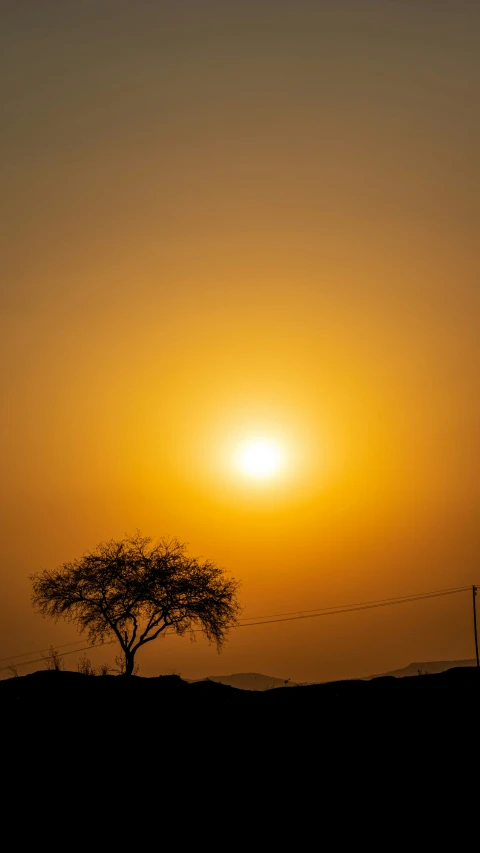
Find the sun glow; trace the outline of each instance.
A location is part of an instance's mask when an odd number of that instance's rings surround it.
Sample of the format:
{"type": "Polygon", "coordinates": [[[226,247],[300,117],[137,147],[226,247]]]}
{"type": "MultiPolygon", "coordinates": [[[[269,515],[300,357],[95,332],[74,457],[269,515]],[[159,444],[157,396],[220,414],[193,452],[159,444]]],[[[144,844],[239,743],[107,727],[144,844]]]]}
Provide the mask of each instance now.
{"type": "Polygon", "coordinates": [[[266,479],[271,477],[278,473],[284,464],[284,455],[282,449],[279,444],[271,439],[256,437],[244,441],[239,447],[236,454],[237,464],[241,471],[248,476],[260,479],[266,479]]]}

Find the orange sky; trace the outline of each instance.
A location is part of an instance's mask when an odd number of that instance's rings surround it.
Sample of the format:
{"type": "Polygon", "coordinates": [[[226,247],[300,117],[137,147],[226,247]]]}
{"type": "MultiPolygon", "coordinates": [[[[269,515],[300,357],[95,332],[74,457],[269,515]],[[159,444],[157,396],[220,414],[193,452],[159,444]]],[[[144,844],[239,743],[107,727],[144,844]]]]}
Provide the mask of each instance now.
{"type": "MultiPolygon", "coordinates": [[[[213,559],[241,580],[244,615],[275,613],[479,583],[479,348],[480,290],[478,286],[480,7],[469,0],[321,0],[163,2],[12,0],[2,6],[1,262],[3,419],[0,658],[77,638],[73,627],[43,621],[31,611],[29,573],[75,558],[100,541],[135,531],[188,541],[192,553],[213,559]],[[289,463],[281,476],[261,483],[242,478],[232,463],[236,443],[251,431],[276,437],[288,448],[289,463]]],[[[186,677],[251,670],[302,681],[365,675],[420,660],[469,658],[474,655],[469,595],[344,616],[237,630],[220,657],[206,644],[168,638],[139,653],[142,674],[179,671],[186,677]]],[[[91,654],[94,663],[109,656],[101,649],[91,654]]]]}

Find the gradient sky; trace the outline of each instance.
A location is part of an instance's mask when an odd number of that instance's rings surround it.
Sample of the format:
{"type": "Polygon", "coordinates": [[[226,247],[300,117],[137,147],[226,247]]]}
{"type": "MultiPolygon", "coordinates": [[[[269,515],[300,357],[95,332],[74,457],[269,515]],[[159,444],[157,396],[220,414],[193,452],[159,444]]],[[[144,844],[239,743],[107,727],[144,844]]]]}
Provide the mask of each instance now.
{"type": "MultiPolygon", "coordinates": [[[[244,616],[319,607],[480,583],[479,501],[480,495],[479,290],[480,4],[472,0],[1,0],[0,4],[2,400],[2,440],[0,658],[76,639],[73,627],[44,621],[31,610],[29,574],[79,556],[100,541],[135,531],[187,541],[192,553],[213,559],[242,581],[244,616]],[[282,475],[262,484],[242,478],[231,462],[237,442],[250,432],[279,438],[290,460],[282,475]]],[[[422,660],[468,658],[474,654],[470,599],[464,595],[362,613],[236,630],[221,656],[205,643],[170,638],[154,643],[138,656],[143,675],[179,670],[186,678],[248,670],[305,681],[365,675],[422,660]]],[[[93,663],[114,656],[92,651],[93,663]]]]}

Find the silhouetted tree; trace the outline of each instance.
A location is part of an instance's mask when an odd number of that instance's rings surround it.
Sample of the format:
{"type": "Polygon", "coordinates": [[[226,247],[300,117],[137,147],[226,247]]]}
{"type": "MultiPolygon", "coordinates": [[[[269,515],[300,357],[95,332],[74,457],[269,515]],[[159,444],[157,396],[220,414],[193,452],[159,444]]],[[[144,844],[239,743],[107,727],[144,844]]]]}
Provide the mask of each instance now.
{"type": "Polygon", "coordinates": [[[104,542],[78,560],[65,563],[55,570],[44,570],[30,576],[33,585],[32,604],[44,617],[63,618],[74,623],[81,633],[85,632],[91,645],[115,636],[120,645],[124,662],[123,673],[128,676],[134,672],[136,654],[139,648],[152,641],[168,630],[181,635],[199,630],[220,650],[225,641],[228,630],[235,625],[240,608],[237,601],[238,580],[226,578],[224,570],[210,562],[186,556],[186,547],[177,540],[163,539],[152,545],[152,539],[138,534],[121,540],[104,542]]]}

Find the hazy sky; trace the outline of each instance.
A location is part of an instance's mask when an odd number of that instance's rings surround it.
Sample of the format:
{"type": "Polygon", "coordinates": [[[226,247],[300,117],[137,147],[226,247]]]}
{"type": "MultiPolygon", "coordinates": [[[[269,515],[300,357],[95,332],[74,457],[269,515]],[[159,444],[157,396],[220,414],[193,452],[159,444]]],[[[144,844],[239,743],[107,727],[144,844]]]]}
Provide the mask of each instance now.
{"type": "MultiPolygon", "coordinates": [[[[77,638],[73,627],[45,622],[31,610],[29,574],[79,556],[100,541],[135,531],[188,541],[192,553],[213,559],[242,581],[244,616],[342,604],[480,582],[479,551],[480,491],[479,290],[480,4],[475,0],[16,0],[0,0],[2,400],[2,496],[0,658],[77,638]],[[274,438],[285,448],[287,463],[281,475],[264,481],[249,480],[232,464],[238,442],[253,434],[274,438]]],[[[420,660],[465,658],[474,656],[469,596],[457,596],[381,610],[236,630],[220,658],[206,643],[166,638],[139,654],[142,674],[177,671],[188,677],[249,670],[309,681],[368,674],[420,660]]]]}

